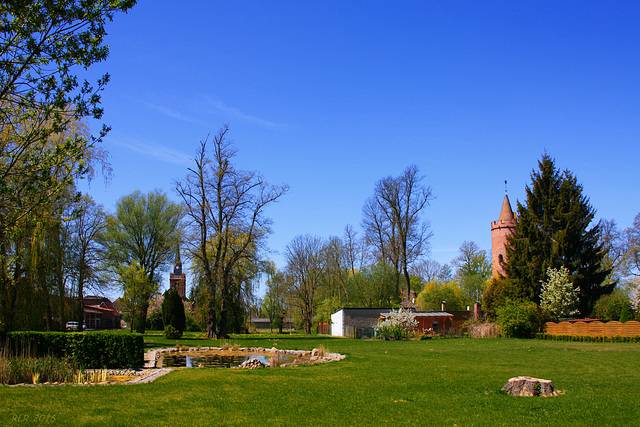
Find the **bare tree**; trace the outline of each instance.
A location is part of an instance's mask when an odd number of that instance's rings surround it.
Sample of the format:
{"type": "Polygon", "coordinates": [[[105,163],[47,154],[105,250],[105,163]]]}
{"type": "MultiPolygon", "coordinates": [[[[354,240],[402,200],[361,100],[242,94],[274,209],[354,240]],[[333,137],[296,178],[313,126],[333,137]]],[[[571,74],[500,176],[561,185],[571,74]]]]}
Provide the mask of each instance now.
{"type": "Polygon", "coordinates": [[[288,186],[270,186],[259,173],[237,170],[231,162],[237,151],[226,138],[229,126],[224,126],[212,140],[206,139],[202,141],[194,159],[194,166],[188,169],[186,180],[176,183],[176,190],[183,202],[190,232],[187,243],[187,250],[200,269],[200,276],[208,295],[207,322],[207,338],[223,337],[227,335],[229,305],[235,292],[233,285],[239,283],[233,279],[237,274],[236,270],[241,264],[255,262],[264,238],[270,231],[271,220],[264,216],[264,208],[286,193],[288,186]]]}
{"type": "Polygon", "coordinates": [[[102,260],[101,249],[97,239],[106,230],[106,214],[101,206],[88,196],[83,196],[73,207],[74,211],[70,221],[64,224],[63,232],[68,248],[66,264],[67,280],[71,284],[72,294],[77,296],[77,304],[74,319],[81,323],[84,317],[84,291],[89,286],[98,288],[102,285],[100,271],[100,264],[102,260]]]}
{"type": "Polygon", "coordinates": [[[364,247],[363,240],[359,238],[357,233],[351,225],[347,225],[345,228],[343,240],[346,252],[348,266],[350,270],[351,275],[355,274],[356,270],[360,269],[364,263],[365,252],[364,247]]]}
{"type": "Polygon", "coordinates": [[[600,222],[600,231],[599,242],[607,254],[603,260],[603,265],[607,268],[611,269],[611,272],[605,282],[612,283],[618,282],[625,274],[625,263],[626,233],[619,230],[615,220],[610,220],[602,219],[600,222]]]}
{"type": "Polygon", "coordinates": [[[640,212],[634,219],[632,226],[626,229],[624,233],[625,243],[625,251],[623,259],[624,265],[624,271],[628,276],[635,277],[636,281],[640,276],[640,212]]]}
{"type": "Polygon", "coordinates": [[[427,222],[421,221],[420,214],[433,198],[431,188],[421,184],[423,177],[419,175],[419,170],[417,166],[411,165],[398,177],[386,177],[376,183],[373,196],[367,201],[363,210],[363,226],[365,230],[367,241],[374,246],[379,260],[386,262],[394,266],[399,276],[404,275],[407,299],[410,295],[410,285],[409,266],[418,258],[426,253],[431,235],[427,222]]]}
{"type": "Polygon", "coordinates": [[[328,290],[331,296],[337,297],[339,302],[344,303],[348,303],[348,299],[347,283],[349,271],[348,260],[348,253],[343,241],[338,237],[332,235],[322,247],[323,262],[325,269],[324,280],[327,285],[328,290]]]}
{"type": "Polygon", "coordinates": [[[420,262],[413,265],[411,270],[411,274],[422,278],[425,282],[429,282],[437,280],[440,278],[446,265],[442,265],[437,261],[428,259],[430,260],[424,260],[420,262]]]}
{"type": "Polygon", "coordinates": [[[316,304],[316,293],[322,282],[323,269],[322,262],[322,240],[318,237],[307,235],[301,235],[294,238],[287,246],[285,250],[285,256],[287,263],[286,271],[292,293],[299,308],[306,333],[310,333],[316,304]]]}

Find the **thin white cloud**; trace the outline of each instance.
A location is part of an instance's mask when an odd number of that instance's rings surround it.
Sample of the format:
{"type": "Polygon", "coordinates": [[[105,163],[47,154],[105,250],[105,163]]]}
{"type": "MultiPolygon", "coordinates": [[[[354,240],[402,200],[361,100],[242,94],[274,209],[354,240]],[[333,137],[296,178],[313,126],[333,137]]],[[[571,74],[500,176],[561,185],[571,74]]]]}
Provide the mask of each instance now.
{"type": "Polygon", "coordinates": [[[191,117],[187,116],[172,108],[143,101],[141,101],[142,104],[168,117],[186,122],[193,123],[200,123],[200,120],[195,119],[191,117]]]}
{"type": "Polygon", "coordinates": [[[119,146],[123,147],[132,151],[153,157],[165,162],[180,165],[190,165],[192,162],[191,156],[184,153],[161,145],[140,141],[126,141],[109,139],[109,142],[119,146]]]}
{"type": "MultiPolygon", "coordinates": [[[[204,96],[203,98],[208,107],[218,112],[233,118],[270,128],[281,127],[282,124],[247,114],[237,108],[229,106],[217,100],[204,96]]],[[[173,108],[144,101],[138,100],[143,105],[173,119],[196,124],[207,125],[207,122],[191,116],[188,116],[173,108]]]]}
{"type": "Polygon", "coordinates": [[[256,117],[245,113],[235,107],[231,107],[226,105],[220,101],[215,100],[205,96],[204,98],[206,102],[210,104],[215,110],[222,112],[231,116],[238,119],[250,122],[256,124],[268,127],[278,127],[282,126],[281,124],[268,120],[256,117]]]}

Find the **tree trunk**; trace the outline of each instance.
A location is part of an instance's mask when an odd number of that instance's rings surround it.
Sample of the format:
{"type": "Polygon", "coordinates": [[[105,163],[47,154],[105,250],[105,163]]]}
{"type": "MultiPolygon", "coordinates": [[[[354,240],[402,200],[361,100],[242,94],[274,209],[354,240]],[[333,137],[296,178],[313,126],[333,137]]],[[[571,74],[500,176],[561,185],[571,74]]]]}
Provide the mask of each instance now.
{"type": "Polygon", "coordinates": [[[407,301],[412,302],[411,298],[410,277],[406,264],[403,265],[403,273],[406,284],[406,297],[407,301]]]}
{"type": "Polygon", "coordinates": [[[144,334],[146,329],[146,318],[148,310],[149,305],[148,298],[145,303],[142,304],[136,320],[136,332],[142,334],[144,334]]]}
{"type": "Polygon", "coordinates": [[[226,307],[221,308],[220,317],[218,332],[218,336],[219,338],[228,339],[228,311],[226,307]]]}
{"type": "Polygon", "coordinates": [[[207,338],[211,339],[215,339],[217,337],[216,332],[217,334],[216,326],[217,328],[217,323],[215,303],[213,297],[209,303],[207,314],[207,338]]]}

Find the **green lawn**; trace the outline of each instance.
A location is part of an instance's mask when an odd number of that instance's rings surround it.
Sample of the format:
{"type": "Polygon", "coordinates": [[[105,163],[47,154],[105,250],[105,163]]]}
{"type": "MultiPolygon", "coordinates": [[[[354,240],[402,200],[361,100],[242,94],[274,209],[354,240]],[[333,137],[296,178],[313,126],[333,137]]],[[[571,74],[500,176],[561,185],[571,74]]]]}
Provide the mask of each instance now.
{"type": "MultiPolygon", "coordinates": [[[[437,339],[424,341],[386,342],[300,336],[266,337],[250,336],[227,340],[230,345],[307,349],[323,346],[329,351],[347,354],[346,360],[319,365],[253,370],[207,369],[179,369],[151,383],[138,385],[31,387],[0,387],[0,425],[11,425],[13,421],[53,420],[60,425],[104,424],[111,425],[217,425],[221,424],[286,425],[357,425],[406,424],[442,426],[495,425],[636,425],[640,419],[640,344],[583,343],[505,339],[437,339]],[[508,379],[519,374],[552,380],[565,394],[550,398],[512,397],[499,391],[508,379]]],[[[220,344],[191,335],[187,338],[175,341],[152,335],[145,337],[149,347],[167,347],[176,345],[206,346],[220,344]]]]}

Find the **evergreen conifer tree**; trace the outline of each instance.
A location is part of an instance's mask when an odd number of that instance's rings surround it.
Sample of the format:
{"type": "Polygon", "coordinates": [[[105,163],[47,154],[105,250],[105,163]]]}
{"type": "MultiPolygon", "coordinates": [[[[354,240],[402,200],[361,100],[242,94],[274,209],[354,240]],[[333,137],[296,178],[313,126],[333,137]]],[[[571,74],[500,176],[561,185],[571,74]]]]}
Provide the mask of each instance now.
{"type": "Polygon", "coordinates": [[[170,325],[172,326],[181,333],[186,329],[186,319],[184,307],[182,300],[176,289],[172,288],[165,292],[162,304],[162,316],[165,328],[170,325]]]}
{"type": "Polygon", "coordinates": [[[518,221],[512,235],[508,237],[506,249],[507,260],[504,266],[505,275],[513,280],[516,286],[515,293],[519,298],[533,301],[539,304],[543,281],[548,268],[558,269],[563,266],[570,272],[569,279],[579,291],[579,302],[578,309],[581,316],[588,316],[596,300],[602,295],[611,293],[616,284],[601,286],[609,271],[601,264],[606,252],[598,241],[600,230],[599,223],[589,228],[596,212],[582,193],[583,188],[569,171],[560,172],[556,169],[554,160],[546,153],[539,162],[539,171],[532,171],[532,185],[526,187],[526,205],[518,204],[518,221]]]}

